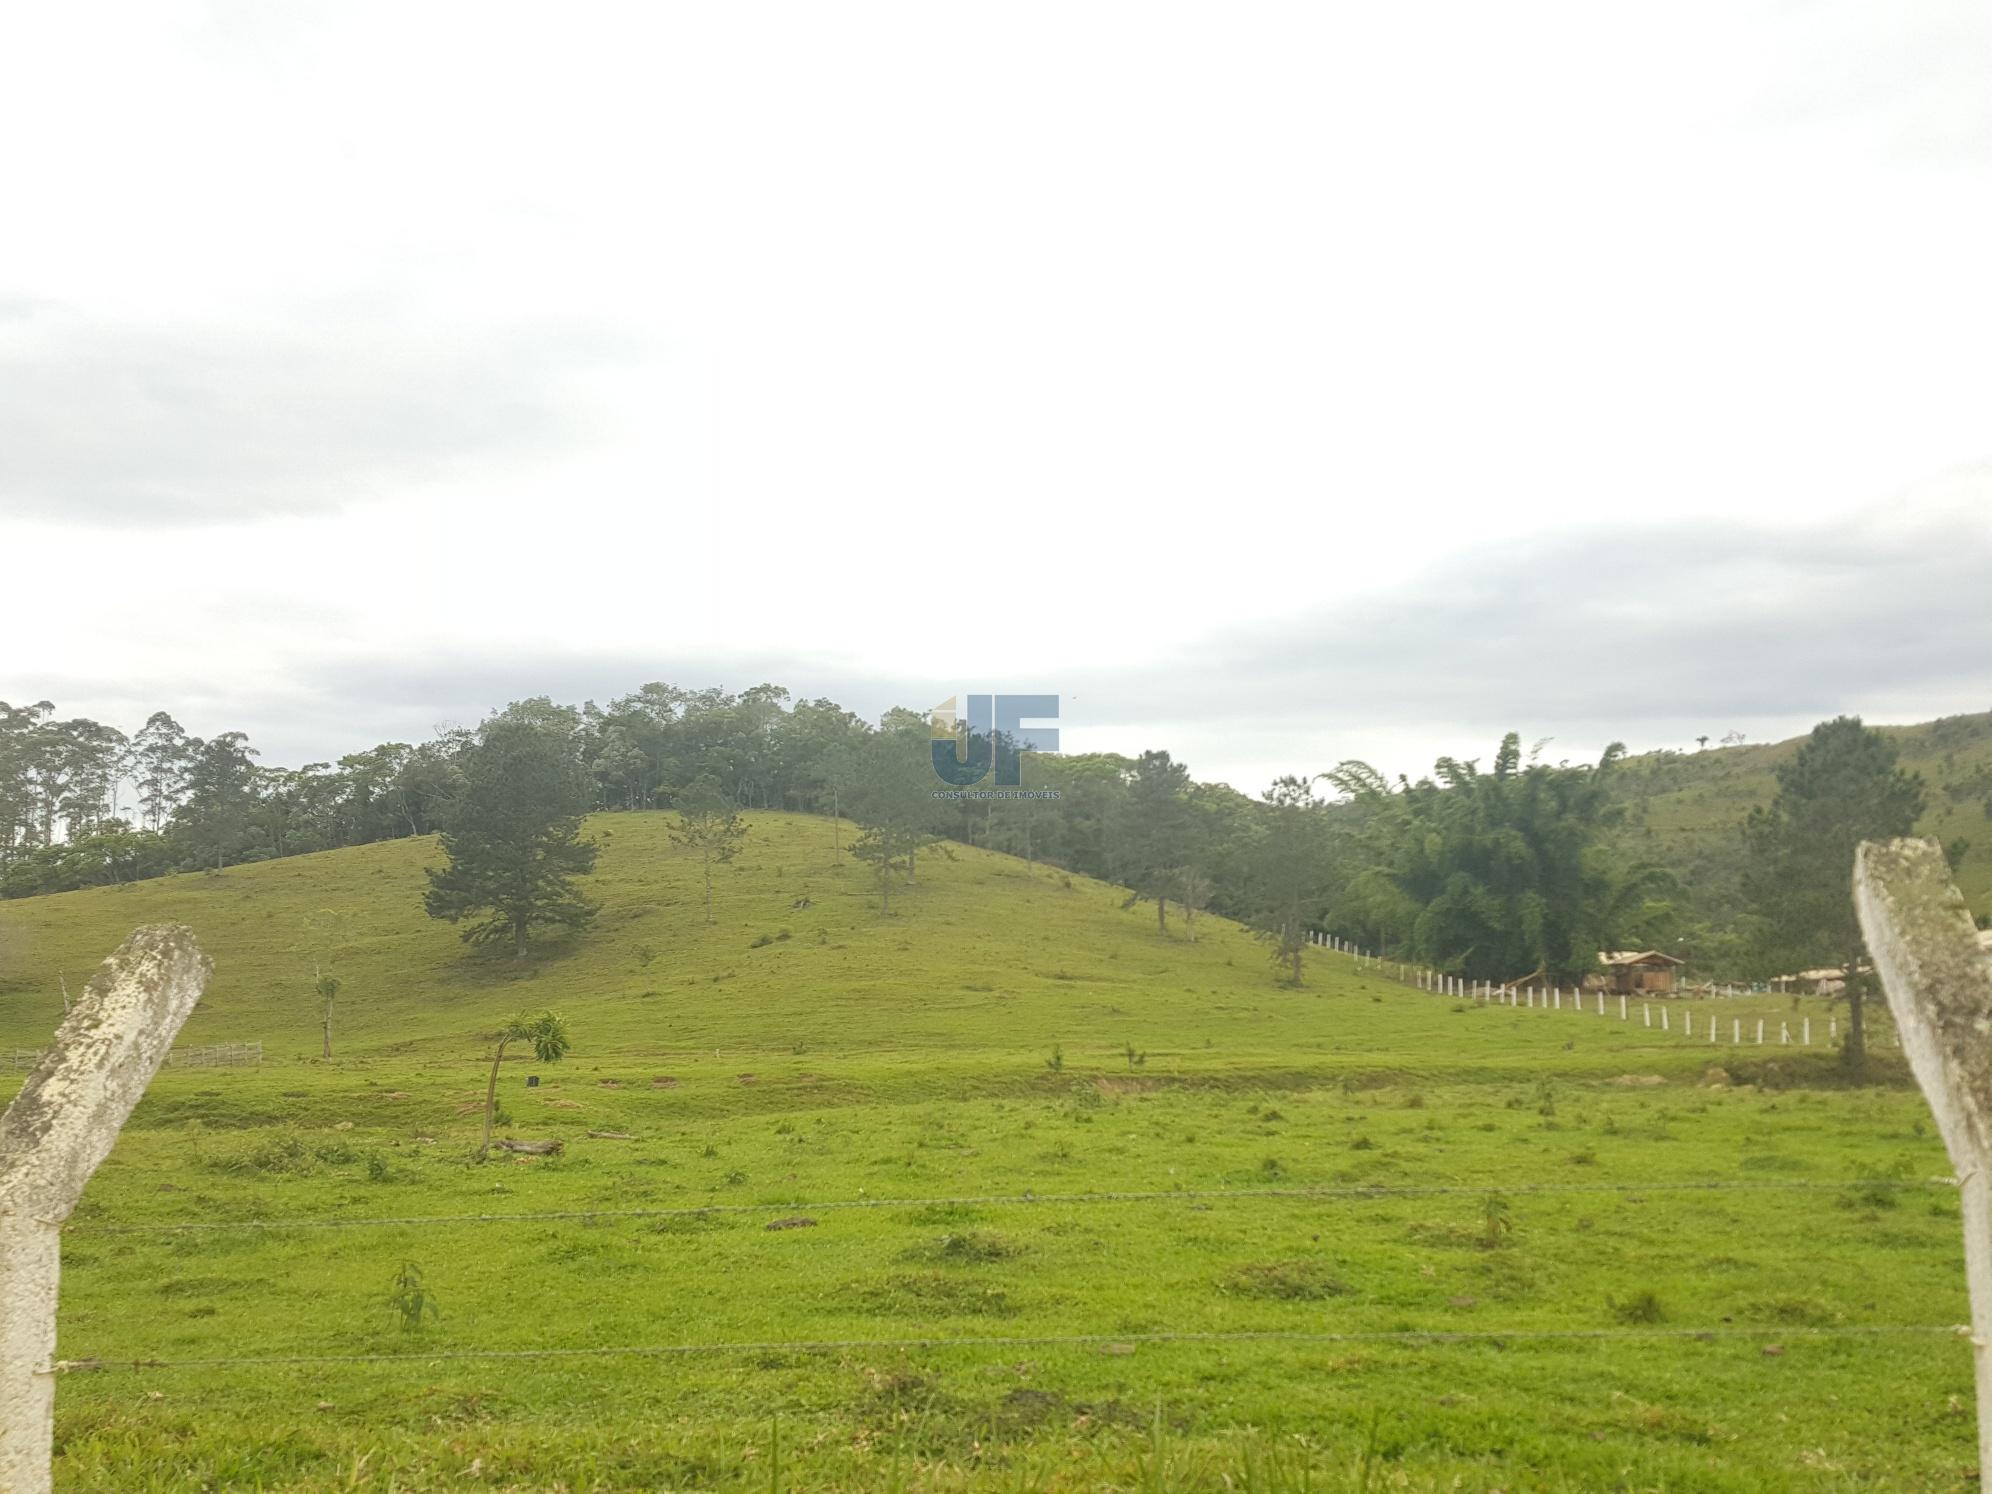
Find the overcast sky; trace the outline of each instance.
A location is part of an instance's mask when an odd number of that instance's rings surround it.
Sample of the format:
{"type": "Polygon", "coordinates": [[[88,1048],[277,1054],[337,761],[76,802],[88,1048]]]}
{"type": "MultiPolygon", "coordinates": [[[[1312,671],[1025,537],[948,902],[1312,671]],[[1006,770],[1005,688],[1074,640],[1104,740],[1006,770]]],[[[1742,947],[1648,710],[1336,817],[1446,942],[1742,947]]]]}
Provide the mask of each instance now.
{"type": "Polygon", "coordinates": [[[276,763],[329,757],[538,694],[605,699],[652,679],[737,688],[767,679],[871,713],[985,689],[1060,693],[1067,748],[1164,747],[1244,789],[1354,755],[1414,770],[1442,751],[1484,755],[1508,726],[1564,755],[1797,731],[1842,709],[1890,721],[1992,707],[1992,9],[1963,0],[1482,5],[624,5],[162,3],[17,6],[0,52],[0,542],[8,606],[0,694],[135,727],[163,707],[198,734],[244,728],[276,763]]]}

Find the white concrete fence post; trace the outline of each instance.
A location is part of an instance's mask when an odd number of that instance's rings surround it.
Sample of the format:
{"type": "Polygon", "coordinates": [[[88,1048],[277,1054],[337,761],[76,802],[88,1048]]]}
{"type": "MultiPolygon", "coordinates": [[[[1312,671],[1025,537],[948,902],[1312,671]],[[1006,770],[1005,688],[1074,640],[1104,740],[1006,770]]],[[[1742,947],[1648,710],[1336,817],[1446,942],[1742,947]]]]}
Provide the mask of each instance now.
{"type": "Polygon", "coordinates": [[[101,1164],[204,989],[212,968],[189,929],[175,924],[141,927],[105,962],[59,1028],[52,1045],[0,1119],[0,1494],[46,1494],[51,1485],[56,1329],[61,1230],[94,1170],[101,1164]]]}
{"type": "Polygon", "coordinates": [[[1984,1038],[1992,1023],[1992,965],[1981,952],[1965,901],[1952,884],[1944,849],[1933,839],[1863,844],[1856,857],[1855,898],[1862,929],[1907,1061],[1929,1103],[1959,1181],[1967,1280],[1971,1307],[1980,1468],[1992,1468],[1992,1047],[1984,1038]]]}

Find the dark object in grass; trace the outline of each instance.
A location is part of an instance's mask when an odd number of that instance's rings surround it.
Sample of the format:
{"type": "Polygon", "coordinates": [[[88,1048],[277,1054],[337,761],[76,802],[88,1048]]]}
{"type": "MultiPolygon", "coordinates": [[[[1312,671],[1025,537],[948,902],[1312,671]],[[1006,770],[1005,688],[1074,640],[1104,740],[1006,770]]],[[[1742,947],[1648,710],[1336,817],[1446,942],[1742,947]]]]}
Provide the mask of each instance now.
{"type": "Polygon", "coordinates": [[[764,1227],[769,1232],[818,1227],[817,1219],[803,1216],[773,1220],[764,1227]]]}
{"type": "Polygon", "coordinates": [[[1606,1307],[1619,1322],[1627,1324],[1651,1324],[1663,1321],[1667,1315],[1663,1303],[1656,1293],[1650,1290],[1642,1290],[1621,1301],[1607,1295],[1606,1307]]]}
{"type": "Polygon", "coordinates": [[[522,1141],[509,1138],[493,1141],[492,1146],[496,1149],[511,1153],[527,1155],[553,1155],[561,1153],[565,1144],[559,1140],[522,1141]]]}

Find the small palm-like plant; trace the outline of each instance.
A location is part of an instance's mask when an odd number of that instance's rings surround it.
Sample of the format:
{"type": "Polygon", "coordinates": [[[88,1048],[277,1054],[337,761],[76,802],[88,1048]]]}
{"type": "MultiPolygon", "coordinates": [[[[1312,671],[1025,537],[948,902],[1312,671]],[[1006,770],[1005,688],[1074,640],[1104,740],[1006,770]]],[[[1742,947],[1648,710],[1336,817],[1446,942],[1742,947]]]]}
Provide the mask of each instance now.
{"type": "Polygon", "coordinates": [[[482,1142],[478,1154],[480,1161],[488,1155],[496,1105],[496,1089],[500,1067],[506,1047],[513,1042],[529,1042],[537,1059],[543,1063],[555,1063],[563,1058],[571,1046],[564,1020],[550,1010],[537,1013],[523,1013],[515,1017],[495,1034],[495,1050],[487,1088],[482,1142]]]}
{"type": "Polygon", "coordinates": [[[398,1315],[402,1331],[419,1332],[427,1319],[440,1317],[434,1294],[425,1286],[421,1269],[412,1263],[405,1263],[397,1273],[386,1305],[398,1315]]]}
{"type": "Polygon", "coordinates": [[[329,1060],[332,1056],[331,1045],[331,1033],[334,1001],[341,987],[341,980],[315,967],[313,989],[322,1004],[322,1057],[329,1060]]]}

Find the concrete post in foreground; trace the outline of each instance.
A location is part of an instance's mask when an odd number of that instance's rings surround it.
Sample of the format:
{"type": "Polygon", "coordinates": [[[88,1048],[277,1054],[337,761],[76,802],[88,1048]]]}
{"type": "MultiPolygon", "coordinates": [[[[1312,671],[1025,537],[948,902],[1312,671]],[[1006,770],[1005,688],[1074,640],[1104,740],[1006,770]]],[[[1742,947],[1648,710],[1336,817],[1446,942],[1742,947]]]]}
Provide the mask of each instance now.
{"type": "Polygon", "coordinates": [[[102,1162],[205,987],[211,968],[190,930],[177,924],[141,927],[105,962],[61,1025],[50,1048],[0,1120],[0,1494],[43,1494],[50,1489],[60,1232],[90,1176],[102,1162]]]}
{"type": "Polygon", "coordinates": [[[1992,1470],[1992,964],[1981,954],[1973,923],[1936,840],[1902,840],[1862,845],[1855,869],[1855,900],[1866,942],[1885,990],[1904,1053],[1930,1105],[1960,1182],[1967,1278],[1970,1298],[1981,1470],[1992,1470]]]}

